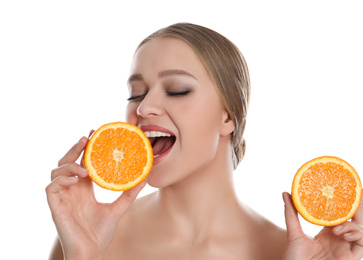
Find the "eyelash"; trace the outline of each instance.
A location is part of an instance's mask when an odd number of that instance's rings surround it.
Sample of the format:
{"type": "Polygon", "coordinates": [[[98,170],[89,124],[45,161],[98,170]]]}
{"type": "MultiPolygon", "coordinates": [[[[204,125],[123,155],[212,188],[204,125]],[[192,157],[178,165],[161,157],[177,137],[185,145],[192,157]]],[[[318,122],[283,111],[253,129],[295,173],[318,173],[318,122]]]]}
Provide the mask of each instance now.
{"type": "Polygon", "coordinates": [[[188,90],[184,90],[186,91],[178,92],[167,92],[167,95],[170,96],[184,96],[190,93],[192,91],[188,90]]]}
{"type": "MultiPolygon", "coordinates": [[[[184,96],[190,93],[191,91],[189,90],[185,90],[187,91],[177,92],[166,92],[168,96],[175,97],[180,96],[184,96]]],[[[147,93],[145,94],[134,96],[132,96],[127,99],[127,101],[137,101],[135,100],[141,99],[145,97],[147,93]]]]}
{"type": "Polygon", "coordinates": [[[143,95],[132,96],[127,99],[127,101],[137,101],[135,100],[140,99],[146,96],[146,94],[141,94],[143,95]]]}

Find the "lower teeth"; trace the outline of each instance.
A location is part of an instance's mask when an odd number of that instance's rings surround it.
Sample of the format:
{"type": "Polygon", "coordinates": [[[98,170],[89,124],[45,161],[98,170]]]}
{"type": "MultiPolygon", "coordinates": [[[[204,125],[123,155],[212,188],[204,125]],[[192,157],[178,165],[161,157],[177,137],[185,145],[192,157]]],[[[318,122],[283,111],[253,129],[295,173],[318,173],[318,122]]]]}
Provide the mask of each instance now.
{"type": "Polygon", "coordinates": [[[152,157],[155,158],[159,156],[159,154],[155,155],[152,157]]]}

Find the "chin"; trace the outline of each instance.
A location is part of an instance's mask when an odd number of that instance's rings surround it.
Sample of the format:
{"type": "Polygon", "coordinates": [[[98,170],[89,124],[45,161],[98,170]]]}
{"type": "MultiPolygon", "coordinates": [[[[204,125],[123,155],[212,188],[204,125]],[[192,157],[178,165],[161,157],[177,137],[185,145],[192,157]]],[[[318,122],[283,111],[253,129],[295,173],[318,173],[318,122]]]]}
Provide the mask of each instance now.
{"type": "Polygon", "coordinates": [[[148,185],[154,188],[162,188],[166,186],[167,186],[165,182],[165,177],[159,172],[154,169],[152,169],[150,173],[146,178],[148,185]]]}
{"type": "Polygon", "coordinates": [[[158,167],[156,166],[155,165],[146,179],[149,186],[160,189],[178,183],[182,178],[183,180],[183,176],[179,176],[179,179],[177,176],[177,172],[172,170],[166,171],[167,170],[155,169],[158,167]]]}

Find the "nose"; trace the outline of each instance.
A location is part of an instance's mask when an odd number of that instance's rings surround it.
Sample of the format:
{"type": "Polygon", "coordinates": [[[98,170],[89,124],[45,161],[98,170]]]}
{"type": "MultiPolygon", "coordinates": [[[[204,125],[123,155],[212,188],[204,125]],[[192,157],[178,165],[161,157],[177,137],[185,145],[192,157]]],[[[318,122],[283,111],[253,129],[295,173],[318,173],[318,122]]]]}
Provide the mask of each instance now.
{"type": "Polygon", "coordinates": [[[142,101],[137,108],[136,112],[139,117],[147,118],[160,115],[162,114],[162,109],[160,97],[160,94],[155,92],[149,91],[143,99],[142,101]]]}

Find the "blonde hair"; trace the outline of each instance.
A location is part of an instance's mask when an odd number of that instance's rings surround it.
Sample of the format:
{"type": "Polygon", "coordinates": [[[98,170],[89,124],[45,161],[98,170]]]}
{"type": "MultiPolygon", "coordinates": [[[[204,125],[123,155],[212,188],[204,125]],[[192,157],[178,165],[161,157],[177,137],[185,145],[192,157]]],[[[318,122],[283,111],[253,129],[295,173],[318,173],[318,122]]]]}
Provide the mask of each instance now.
{"type": "Polygon", "coordinates": [[[187,43],[196,53],[205,67],[209,75],[217,88],[225,108],[234,124],[234,130],[231,135],[233,151],[233,165],[235,169],[241,161],[245,153],[246,147],[245,141],[243,135],[246,123],[246,119],[250,96],[250,82],[248,68],[245,59],[239,50],[230,40],[218,33],[206,27],[188,23],[178,23],[159,30],[150,35],[141,42],[137,49],[153,38],[172,37],[180,39],[187,43]]]}

